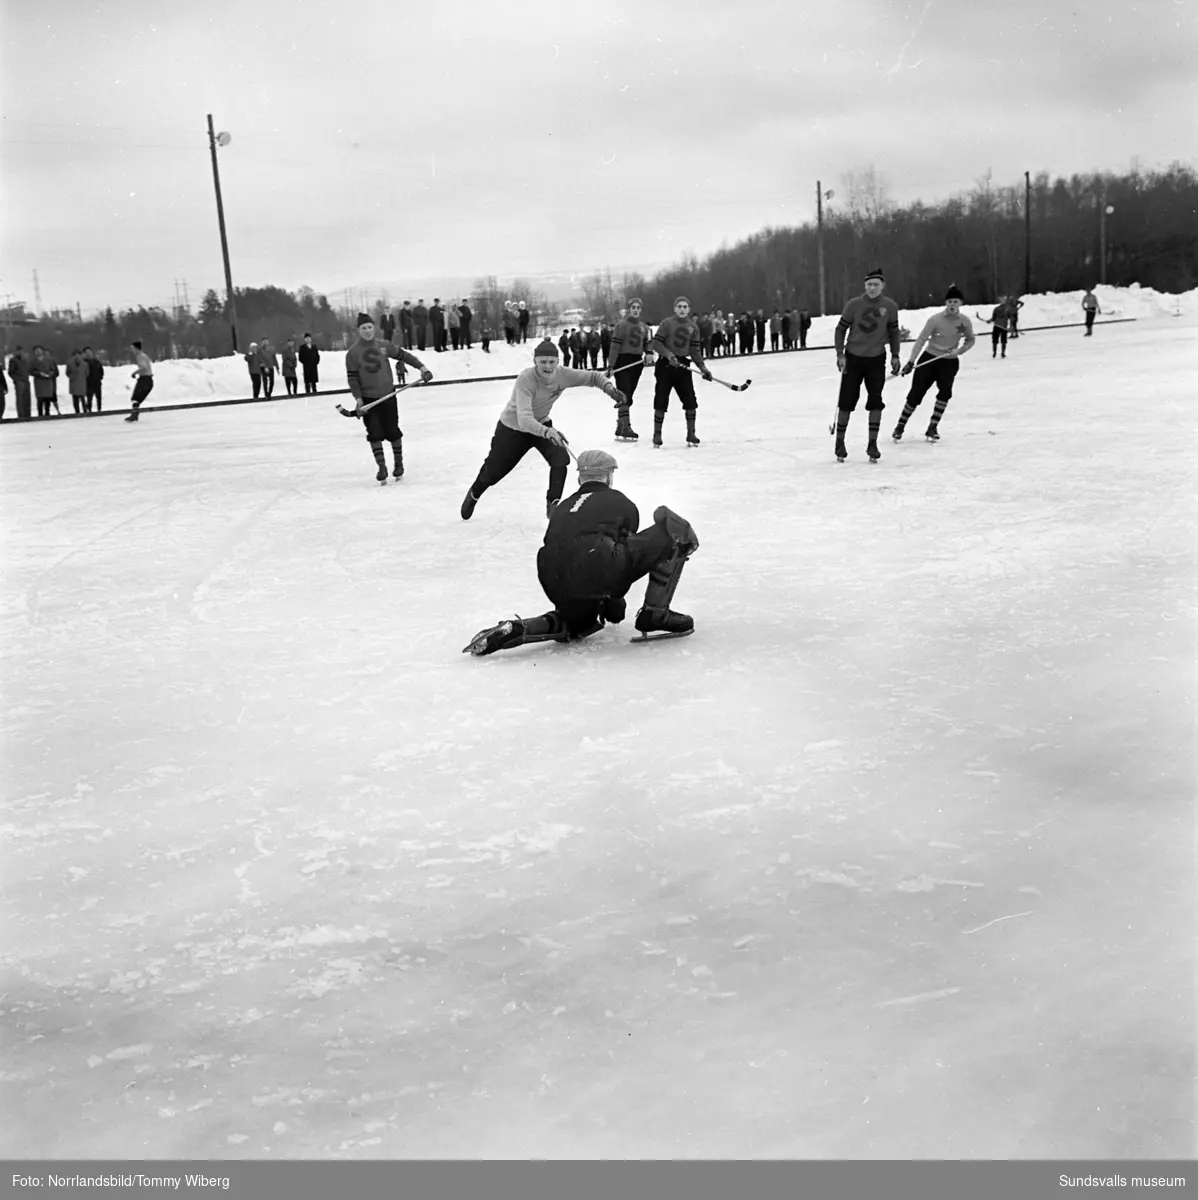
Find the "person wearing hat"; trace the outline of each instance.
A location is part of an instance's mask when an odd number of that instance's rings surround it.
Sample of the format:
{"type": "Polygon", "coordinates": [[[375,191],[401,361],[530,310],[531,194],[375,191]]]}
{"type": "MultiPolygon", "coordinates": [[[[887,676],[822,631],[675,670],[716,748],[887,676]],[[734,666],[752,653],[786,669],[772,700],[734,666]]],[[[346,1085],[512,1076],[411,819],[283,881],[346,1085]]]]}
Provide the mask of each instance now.
{"type": "Polygon", "coordinates": [[[671,392],[676,392],[682,404],[686,421],[688,445],[696,446],[700,444],[695,431],[697,404],[690,365],[694,361],[704,379],[709,382],[713,377],[703,361],[698,323],[691,317],[689,299],[681,296],[674,301],[674,313],[658,326],[648,348],[658,356],[655,369],[654,420],[653,446],[662,446],[662,430],[671,392]]]}
{"type": "Polygon", "coordinates": [[[691,524],[663,505],[655,511],[653,524],[638,533],[639,511],[629,498],[611,486],[617,463],[613,456],[602,450],[587,450],[578,456],[579,489],[554,508],[537,559],[538,580],[554,608],[540,617],[509,619],[479,632],[463,650],[479,657],[533,642],[548,641],[564,642],[584,638],[602,629],[607,622],[621,623],[626,615],[626,593],[637,580],[649,575],[644,602],[634,621],[644,640],[664,636],[684,636],[695,629],[692,617],[669,609],[685,560],[700,546],[691,524]]]}
{"type": "Polygon", "coordinates": [[[959,369],[959,357],[974,346],[975,336],[970,318],[961,311],[963,296],[959,288],[952,284],[945,293],[945,308],[929,317],[913,346],[907,363],[902,370],[903,376],[914,372],[904,408],[892,436],[895,441],[901,440],[908,420],[933,384],[938,387],[935,405],[925,436],[932,441],[939,440],[938,426],[952,394],[954,380],[959,369]]]}
{"type": "Polygon", "coordinates": [[[625,316],[616,325],[611,338],[608,378],[620,372],[619,386],[625,397],[625,405],[620,409],[615,433],[616,439],[636,441],[639,435],[631,428],[630,413],[636,388],[645,365],[653,363],[653,355],[648,352],[649,330],[642,320],[643,303],[640,298],[634,297],[628,300],[625,316]]]}
{"type": "MultiPolygon", "coordinates": [[[[376,340],[373,316],[360,312],[357,319],[358,341],[347,350],[345,359],[348,387],[356,402],[355,411],[360,411],[364,405],[388,395],[396,389],[390,359],[408,364],[420,371],[424,383],[432,381],[433,375],[416,356],[388,341],[376,340]]],[[[374,459],[378,467],[376,478],[379,483],[387,483],[387,469],[383,441],[390,441],[393,450],[394,462],[393,476],[398,479],[403,477],[402,434],[398,424],[398,397],[392,396],[361,415],[374,459]]]]}
{"type": "Polygon", "coordinates": [[[874,269],[866,274],[863,294],[850,300],[844,309],[835,330],[834,340],[838,370],[841,374],[838,402],[835,452],[838,462],[848,458],[844,438],[851,415],[858,404],[862,382],[866,386],[869,423],[868,457],[875,462],[881,457],[876,444],[883,409],[882,392],[886,377],[886,349],[891,348],[891,372],[896,375],[900,372],[900,336],[897,303],[883,294],[886,283],[881,269],[874,269]]]}
{"type": "Polygon", "coordinates": [[[253,398],[258,398],[261,392],[262,376],[262,364],[258,352],[258,343],[251,342],[244,357],[251,379],[253,398]]]}
{"type": "Polygon", "coordinates": [[[477,503],[485,491],[508,475],[529,450],[536,449],[549,465],[549,484],[547,492],[547,516],[562,495],[568,471],[569,457],[565,435],[553,427],[549,414],[563,391],[571,387],[588,386],[601,389],[620,405],[625,399],[615,384],[598,371],[582,370],[560,365],[557,345],[547,338],[534,348],[534,365],[522,371],[517,377],[508,403],[497,422],[487,456],[461,505],[460,513],[463,520],[470,519],[477,503]]]}

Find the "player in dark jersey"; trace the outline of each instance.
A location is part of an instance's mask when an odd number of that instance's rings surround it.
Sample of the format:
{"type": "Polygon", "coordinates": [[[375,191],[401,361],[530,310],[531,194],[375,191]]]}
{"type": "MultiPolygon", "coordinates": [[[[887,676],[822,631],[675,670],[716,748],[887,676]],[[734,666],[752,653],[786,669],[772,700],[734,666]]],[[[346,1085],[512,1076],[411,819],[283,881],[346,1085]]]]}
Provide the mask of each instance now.
{"type": "MultiPolygon", "coordinates": [[[[370,314],[360,313],[357,320],[359,339],[345,354],[348,387],[356,402],[355,411],[396,389],[389,360],[394,359],[418,368],[425,383],[434,377],[415,356],[391,342],[376,340],[374,322],[370,314]]],[[[387,470],[383,442],[388,440],[393,447],[394,463],[393,476],[398,479],[403,477],[402,433],[398,424],[398,399],[392,396],[361,415],[377,469],[376,480],[386,484],[387,470]]]]}
{"type": "Polygon", "coordinates": [[[615,436],[619,439],[635,441],[639,437],[630,425],[630,412],[635,391],[644,366],[652,362],[652,355],[648,353],[649,330],[642,320],[643,302],[635,297],[628,301],[626,316],[616,326],[611,338],[608,378],[620,372],[617,385],[626,398],[619,412],[615,436]]]}
{"type": "Polygon", "coordinates": [[[866,274],[864,294],[850,299],[835,329],[835,345],[837,364],[841,377],[838,401],[835,454],[840,462],[847,457],[844,438],[851,415],[858,404],[862,382],[866,385],[869,420],[869,438],[867,452],[872,461],[880,458],[877,441],[883,407],[882,393],[886,377],[886,352],[888,345],[891,353],[891,373],[897,375],[901,369],[898,307],[894,300],[883,295],[885,280],[882,270],[875,269],[866,274]]]}
{"type": "Polygon", "coordinates": [[[695,431],[697,403],[690,364],[694,360],[703,379],[710,381],[712,377],[702,358],[698,322],[691,317],[689,299],[679,296],[674,303],[674,315],[665,319],[657,328],[648,348],[659,356],[655,367],[654,424],[653,445],[662,446],[662,429],[671,391],[677,392],[683,407],[687,428],[687,443],[695,447],[700,444],[695,431]]]}
{"type": "Polygon", "coordinates": [[[654,523],[638,533],[639,513],[633,502],[611,486],[617,460],[602,450],[589,450],[578,456],[579,490],[554,507],[537,560],[539,582],[555,608],[539,617],[507,620],[478,633],[463,650],[478,657],[538,641],[564,642],[587,637],[603,628],[606,622],[619,623],[626,617],[626,593],[637,580],[649,574],[644,603],[636,618],[634,627],[643,634],[682,636],[693,631],[693,618],[668,608],[686,560],[700,545],[690,524],[663,505],[654,512],[654,523]]]}

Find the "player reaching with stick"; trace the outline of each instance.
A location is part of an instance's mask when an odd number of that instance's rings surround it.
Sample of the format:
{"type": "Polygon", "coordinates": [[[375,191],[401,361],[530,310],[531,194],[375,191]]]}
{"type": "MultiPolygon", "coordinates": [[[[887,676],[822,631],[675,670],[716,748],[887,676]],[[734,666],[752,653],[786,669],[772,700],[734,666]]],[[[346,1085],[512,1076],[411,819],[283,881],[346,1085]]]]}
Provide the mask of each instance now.
{"type": "Polygon", "coordinates": [[[617,323],[611,339],[608,378],[619,372],[621,376],[618,386],[625,397],[625,404],[620,408],[615,436],[619,440],[637,441],[638,435],[630,425],[630,412],[636,388],[644,366],[652,361],[652,355],[646,352],[650,336],[648,328],[642,321],[643,302],[635,297],[628,300],[626,316],[617,323]]]}
{"type": "Polygon", "coordinates": [[[699,325],[690,315],[690,303],[686,297],[678,297],[674,303],[674,313],[659,325],[648,348],[659,356],[655,368],[654,423],[653,446],[661,447],[663,426],[671,391],[676,392],[682,404],[686,421],[688,446],[698,446],[700,442],[695,431],[697,404],[690,365],[693,360],[704,380],[711,381],[712,377],[702,358],[699,325]]]}
{"type": "Polygon", "coordinates": [[[914,373],[904,408],[892,436],[895,441],[901,440],[908,420],[933,384],[937,386],[936,402],[925,436],[932,441],[939,441],[938,426],[953,392],[953,383],[959,369],[959,357],[975,345],[975,334],[969,317],[961,311],[963,298],[961,290],[952,284],[946,291],[944,309],[928,318],[910,353],[909,360],[902,371],[903,375],[914,373]],[[926,353],[920,357],[926,345],[926,353]]]}
{"type": "Polygon", "coordinates": [[[534,350],[534,365],[518,374],[511,396],[496,425],[487,457],[462,502],[460,513],[463,520],[470,519],[477,503],[485,491],[508,475],[531,449],[536,449],[549,465],[549,484],[547,492],[547,515],[551,514],[564,489],[569,463],[566,437],[552,425],[549,415],[563,391],[570,387],[587,386],[601,389],[620,406],[625,400],[615,383],[598,370],[582,370],[560,365],[557,345],[545,338],[534,350]]]}
{"type": "Polygon", "coordinates": [[[388,340],[376,340],[373,317],[366,313],[360,313],[357,319],[358,341],[347,351],[345,359],[348,387],[356,402],[355,411],[360,412],[374,459],[378,466],[376,478],[381,485],[387,483],[387,468],[383,442],[390,441],[393,450],[394,460],[393,477],[399,479],[403,477],[402,433],[398,424],[398,399],[393,395],[365,411],[364,406],[396,391],[389,360],[394,359],[420,370],[423,383],[434,378],[417,357],[388,340]]]}
{"type": "Polygon", "coordinates": [[[606,622],[620,623],[626,616],[626,593],[637,580],[649,574],[644,603],[634,623],[641,636],[638,642],[693,633],[693,618],[669,609],[685,561],[700,545],[690,524],[663,505],[654,512],[654,524],[638,533],[639,513],[633,501],[611,487],[617,460],[602,450],[588,450],[578,456],[579,489],[553,509],[537,561],[538,579],[555,608],[539,617],[507,620],[478,633],[463,650],[479,657],[533,642],[548,641],[564,642],[584,638],[602,629],[606,622]]]}

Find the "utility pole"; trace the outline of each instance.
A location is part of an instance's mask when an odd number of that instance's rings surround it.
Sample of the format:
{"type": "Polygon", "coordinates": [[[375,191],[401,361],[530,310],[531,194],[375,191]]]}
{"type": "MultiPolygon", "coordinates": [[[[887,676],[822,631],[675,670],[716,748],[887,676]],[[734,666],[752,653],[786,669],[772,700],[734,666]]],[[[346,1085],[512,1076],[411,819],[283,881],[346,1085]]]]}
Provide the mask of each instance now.
{"type": "Polygon", "coordinates": [[[1031,203],[1030,172],[1025,170],[1025,266],[1023,295],[1030,295],[1031,291],[1031,203]]]}
{"type": "Polygon", "coordinates": [[[1115,211],[1113,206],[1108,205],[1105,183],[1104,183],[1100,200],[1100,281],[1102,285],[1106,283],[1107,254],[1106,241],[1106,218],[1115,211]]]}
{"type": "Polygon", "coordinates": [[[825,280],[825,267],[823,233],[823,201],[822,182],[817,180],[817,205],[818,257],[819,295],[819,308],[818,315],[824,316],[826,307],[825,280]]]}
{"type": "Polygon", "coordinates": [[[227,306],[229,318],[233,353],[238,353],[237,318],[228,249],[227,238],[217,159],[217,146],[228,145],[231,139],[229,134],[222,131],[219,135],[215,134],[212,115],[208,113],[207,122],[220,234],[227,295],[227,306]]]}
{"type": "Polygon", "coordinates": [[[37,270],[33,270],[33,283],[36,315],[40,319],[43,314],[41,293],[37,270]]]}

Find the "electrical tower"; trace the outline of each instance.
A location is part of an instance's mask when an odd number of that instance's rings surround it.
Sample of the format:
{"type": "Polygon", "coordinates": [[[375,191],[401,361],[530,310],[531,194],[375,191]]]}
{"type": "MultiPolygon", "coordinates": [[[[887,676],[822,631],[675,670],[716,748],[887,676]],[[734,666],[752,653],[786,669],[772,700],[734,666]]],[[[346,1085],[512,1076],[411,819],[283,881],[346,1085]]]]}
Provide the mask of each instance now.
{"type": "Polygon", "coordinates": [[[33,282],[35,305],[35,310],[39,320],[43,314],[39,280],[36,268],[33,272],[33,282]]]}

